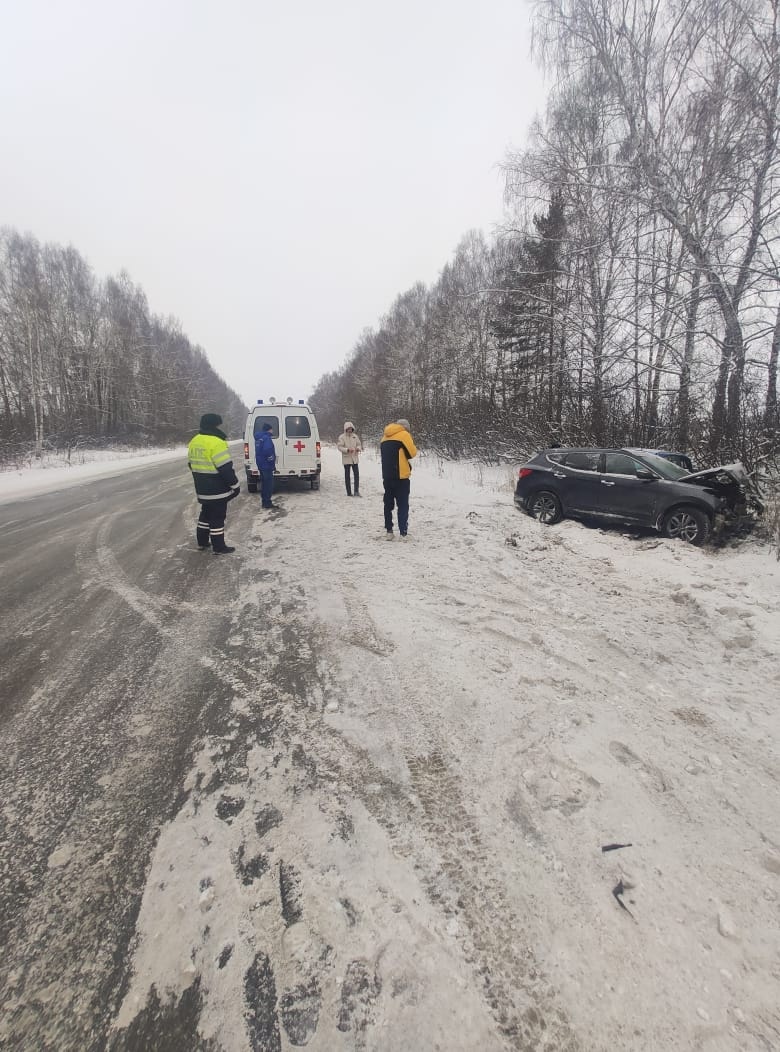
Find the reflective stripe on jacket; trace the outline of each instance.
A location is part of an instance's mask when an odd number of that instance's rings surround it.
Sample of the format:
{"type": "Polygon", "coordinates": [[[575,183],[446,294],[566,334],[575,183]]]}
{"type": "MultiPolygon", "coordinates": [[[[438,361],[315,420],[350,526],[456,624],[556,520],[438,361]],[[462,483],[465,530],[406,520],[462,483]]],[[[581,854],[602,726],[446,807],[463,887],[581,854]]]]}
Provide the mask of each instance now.
{"type": "Polygon", "coordinates": [[[232,487],[238,486],[238,480],[234,470],[227,442],[222,438],[213,435],[198,433],[191,441],[188,448],[188,464],[192,473],[198,500],[216,500],[230,498],[232,487]]]}

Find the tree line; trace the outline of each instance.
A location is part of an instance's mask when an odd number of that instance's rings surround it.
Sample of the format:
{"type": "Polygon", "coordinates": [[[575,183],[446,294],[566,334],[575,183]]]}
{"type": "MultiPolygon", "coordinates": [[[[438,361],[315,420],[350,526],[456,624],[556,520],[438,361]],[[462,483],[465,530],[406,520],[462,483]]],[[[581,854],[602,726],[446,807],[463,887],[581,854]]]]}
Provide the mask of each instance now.
{"type": "MultiPolygon", "coordinates": [[[[519,455],[551,442],[672,447],[692,452],[700,464],[739,458],[751,466],[778,454],[777,376],[780,347],[780,274],[777,263],[780,198],[780,0],[535,0],[535,48],[554,85],[526,148],[504,157],[506,216],[493,236],[467,232],[433,285],[417,284],[399,295],[375,327],[363,331],[342,367],[321,377],[311,398],[324,436],[334,438],[348,417],[370,438],[397,416],[408,416],[418,437],[446,454],[519,455]]],[[[151,314],[144,292],[124,274],[99,281],[76,249],[49,245],[7,229],[0,231],[0,436],[4,455],[83,442],[179,440],[192,429],[203,406],[219,406],[231,433],[241,430],[247,409],[173,319],[151,314]]]]}
{"type": "Polygon", "coordinates": [[[152,315],[145,294],[125,273],[99,281],[85,260],[74,248],[39,243],[34,237],[3,228],[0,232],[0,446],[4,462],[48,449],[69,450],[84,442],[105,446],[117,441],[136,445],[185,441],[193,432],[204,409],[218,407],[230,433],[241,432],[247,411],[240,397],[214,372],[202,348],[192,344],[175,319],[152,315]]]}
{"type": "Polygon", "coordinates": [[[491,239],[467,233],[433,286],[418,284],[398,297],[376,327],[362,333],[343,367],[321,378],[312,399],[325,434],[335,435],[348,416],[370,435],[399,414],[408,417],[419,435],[444,452],[516,453],[554,442],[666,447],[692,451],[701,464],[740,458],[751,466],[778,452],[777,374],[780,345],[780,274],[778,270],[780,35],[778,0],[538,0],[534,7],[535,49],[555,84],[526,148],[504,158],[506,220],[491,239]]]}

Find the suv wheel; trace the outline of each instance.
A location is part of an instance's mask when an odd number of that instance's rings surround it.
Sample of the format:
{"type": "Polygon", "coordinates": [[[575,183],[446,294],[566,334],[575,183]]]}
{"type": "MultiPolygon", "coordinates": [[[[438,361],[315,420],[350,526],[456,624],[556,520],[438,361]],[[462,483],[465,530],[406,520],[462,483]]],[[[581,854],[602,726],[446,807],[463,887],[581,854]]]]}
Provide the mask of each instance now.
{"type": "Polygon", "coordinates": [[[711,531],[711,522],[705,514],[697,509],[689,506],[684,506],[674,509],[668,514],[664,522],[662,532],[667,538],[680,539],[695,546],[702,546],[706,541],[711,531]]]}
{"type": "Polygon", "coordinates": [[[550,491],[541,490],[533,494],[529,501],[528,507],[531,515],[544,524],[553,525],[559,522],[563,517],[563,510],[559,499],[556,494],[550,491]]]}

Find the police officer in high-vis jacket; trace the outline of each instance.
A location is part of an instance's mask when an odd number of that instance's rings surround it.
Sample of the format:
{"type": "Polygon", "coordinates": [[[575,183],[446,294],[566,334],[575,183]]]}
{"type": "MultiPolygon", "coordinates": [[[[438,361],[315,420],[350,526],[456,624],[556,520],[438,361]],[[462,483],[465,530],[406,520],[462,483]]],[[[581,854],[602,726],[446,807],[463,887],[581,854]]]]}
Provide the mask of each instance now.
{"type": "Polygon", "coordinates": [[[198,546],[202,550],[208,549],[210,539],[214,554],[226,554],[234,552],[235,548],[226,545],[224,534],[227,502],[237,496],[240,491],[238,479],[235,473],[225,434],[218,428],[223,419],[218,414],[207,413],[201,416],[199,433],[194,436],[188,447],[188,465],[192,473],[197,497],[201,507],[196,533],[198,546]]]}

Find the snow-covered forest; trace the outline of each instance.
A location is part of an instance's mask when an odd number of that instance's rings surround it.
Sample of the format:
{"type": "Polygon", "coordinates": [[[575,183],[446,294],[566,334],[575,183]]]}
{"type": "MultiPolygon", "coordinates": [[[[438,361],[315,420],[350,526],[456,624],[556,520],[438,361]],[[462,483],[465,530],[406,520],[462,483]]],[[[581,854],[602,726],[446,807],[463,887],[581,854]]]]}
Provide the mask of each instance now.
{"type": "Polygon", "coordinates": [[[197,421],[204,405],[218,405],[229,426],[238,434],[246,415],[243,401],[220,379],[201,348],[192,343],[175,320],[153,315],[143,291],[125,274],[99,281],[76,248],[40,244],[34,237],[6,229],[0,231],[0,444],[4,463],[52,449],[68,451],[85,443],[104,446],[120,440],[137,446],[152,442],[181,442],[197,421]]]}
{"type": "Polygon", "coordinates": [[[377,427],[394,406],[403,407],[419,432],[443,450],[538,446],[548,441],[670,447],[692,450],[700,464],[739,457],[751,467],[778,446],[777,382],[780,311],[778,268],[780,30],[777,0],[682,0],[540,0],[535,9],[536,44],[555,86],[528,145],[503,160],[508,218],[492,240],[469,232],[432,288],[419,284],[399,295],[375,329],[363,332],[344,367],[322,378],[313,399],[326,432],[336,434],[345,415],[377,427]]]}
{"type": "MultiPolygon", "coordinates": [[[[348,416],[370,435],[399,413],[410,419],[418,437],[441,452],[521,455],[551,441],[673,447],[692,452],[699,465],[740,458],[750,470],[778,453],[777,371],[780,342],[780,281],[778,277],[780,34],[778,0],[635,0],[539,0],[535,8],[536,48],[554,87],[525,147],[504,156],[506,215],[491,236],[468,231],[432,286],[420,283],[400,293],[374,327],[363,332],[341,366],[321,377],[311,398],[324,436],[333,439],[348,416]]],[[[6,230],[0,238],[0,430],[4,452],[68,446],[84,438],[179,441],[205,404],[217,406],[234,434],[240,429],[246,409],[174,320],[151,314],[144,292],[125,275],[98,281],[79,253],[6,230]]]]}

